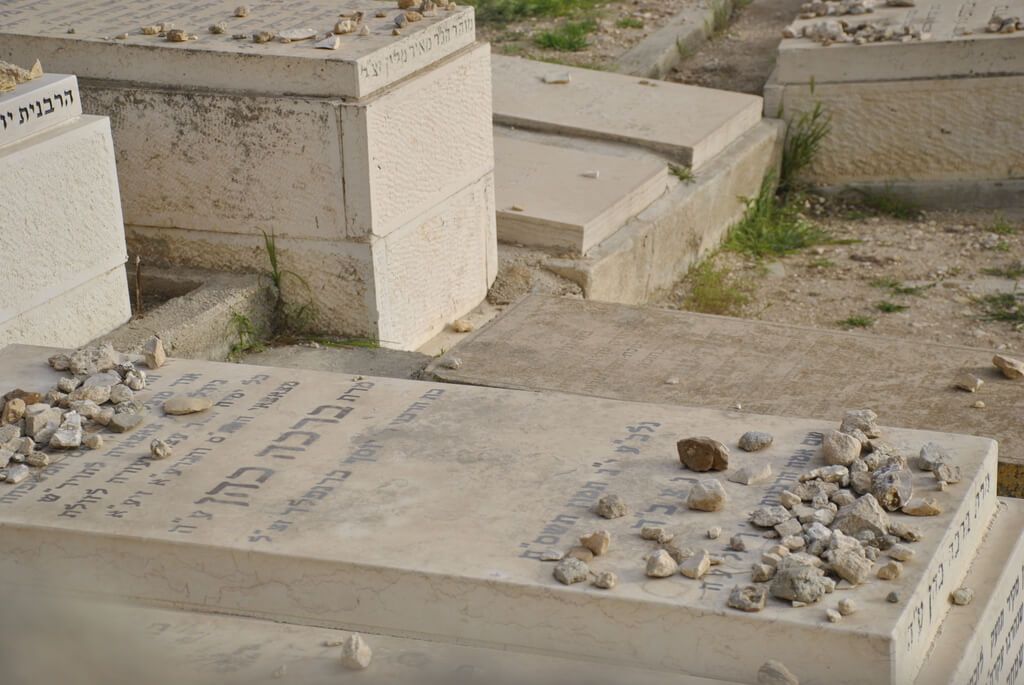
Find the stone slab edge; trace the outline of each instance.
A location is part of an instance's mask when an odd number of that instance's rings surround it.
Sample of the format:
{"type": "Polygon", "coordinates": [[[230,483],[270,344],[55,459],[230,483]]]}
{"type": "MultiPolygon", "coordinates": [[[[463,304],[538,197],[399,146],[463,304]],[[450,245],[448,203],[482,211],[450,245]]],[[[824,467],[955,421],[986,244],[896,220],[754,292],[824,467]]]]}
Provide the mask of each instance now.
{"type": "Polygon", "coordinates": [[[64,74],[45,74],[40,78],[18,86],[15,90],[0,97],[0,146],[8,145],[34,134],[81,116],[82,109],[76,76],[64,74]]]}

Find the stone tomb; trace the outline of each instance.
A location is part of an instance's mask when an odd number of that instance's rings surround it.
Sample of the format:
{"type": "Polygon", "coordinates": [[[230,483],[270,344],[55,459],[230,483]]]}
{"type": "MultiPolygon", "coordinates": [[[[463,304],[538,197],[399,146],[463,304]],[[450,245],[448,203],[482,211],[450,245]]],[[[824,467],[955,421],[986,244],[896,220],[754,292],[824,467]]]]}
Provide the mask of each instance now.
{"type": "MultiPolygon", "coordinates": [[[[602,399],[172,360],[141,395],[152,413],[135,433],[111,437],[98,453],[70,453],[35,479],[7,488],[0,497],[0,578],[10,584],[42,582],[45,574],[59,589],[297,623],[608,661],[747,683],[768,657],[799,665],[807,683],[907,683],[915,677],[949,606],[946,596],[960,584],[995,510],[995,442],[966,436],[884,428],[885,439],[908,454],[927,441],[940,441],[963,470],[963,482],[934,495],[944,512],[926,520],[894,515],[922,529],[914,560],[896,582],[876,581],[847,592],[862,609],[836,626],[825,622],[821,605],[799,610],[774,600],[759,614],[728,610],[725,598],[771,541],[745,523],[748,510],[773,500],[789,479],[821,462],[817,445],[833,421],[741,416],[705,409],[641,404],[602,399]],[[774,484],[746,487],[720,477],[729,498],[728,507],[714,514],[686,511],[683,502],[699,474],[679,469],[675,440],[697,433],[718,437],[735,449],[736,437],[753,427],[774,433],[774,446],[758,454],[735,453],[730,468],[768,461],[778,476],[774,484]],[[636,534],[641,526],[663,524],[675,532],[677,544],[711,549],[725,560],[702,580],[646,578],[642,558],[653,547],[636,534]],[[614,591],[557,584],[550,564],[537,560],[548,549],[567,549],[583,534],[602,527],[612,531],[613,546],[592,568],[616,571],[621,581],[614,591]],[[186,417],[162,416],[162,400],[180,394],[206,395],[217,404],[210,412],[186,417]],[[589,512],[596,498],[616,492],[632,507],[630,516],[608,521],[589,512]],[[723,541],[707,541],[704,531],[717,524],[729,536],[747,534],[748,552],[725,552],[723,541]],[[172,459],[150,461],[147,444],[158,436],[175,444],[172,459]],[[807,660],[810,642],[833,660],[807,660]],[[898,604],[885,601],[891,590],[900,593],[898,604]],[[716,655],[698,662],[693,654],[716,655]]],[[[13,346],[0,355],[0,372],[9,385],[46,388],[57,379],[43,362],[52,350],[13,346]]],[[[920,491],[934,490],[932,475],[917,472],[914,481],[920,491]]]]}
{"type": "Polygon", "coordinates": [[[46,74],[0,96],[0,208],[0,253],[3,257],[0,280],[0,348],[12,342],[77,346],[106,333],[125,322],[131,315],[124,265],[127,257],[109,121],[105,117],[83,116],[76,77],[62,74],[46,74]]]}
{"type": "Polygon", "coordinates": [[[1024,19],[1024,2],[987,0],[917,0],[913,7],[888,7],[881,3],[869,14],[796,20],[793,27],[798,33],[805,27],[826,21],[843,21],[854,27],[865,22],[903,32],[904,28],[920,31],[921,38],[896,39],[863,44],[837,43],[825,46],[804,36],[781,40],[776,69],[765,89],[765,115],[792,120],[819,102],[832,117],[830,133],[812,167],[809,177],[823,186],[855,185],[883,189],[886,183],[894,183],[893,191],[914,193],[926,204],[975,205],[1020,198],[1024,150],[1018,134],[1024,124],[1024,33],[986,33],[986,27],[995,17],[1024,19]]]}
{"type": "Polygon", "coordinates": [[[534,142],[499,133],[495,136],[497,228],[499,241],[512,243],[570,249],[579,254],[583,254],[619,229],[631,218],[665,193],[668,183],[668,167],[664,161],[651,157],[618,157],[534,142]]]}
{"type": "Polygon", "coordinates": [[[1006,380],[991,364],[992,351],[854,333],[691,313],[531,295],[514,305],[451,351],[463,364],[455,371],[435,360],[427,370],[445,381],[521,389],[569,392],[625,400],[705,406],[729,411],[738,405],[737,418],[748,412],[834,419],[850,408],[871,407],[887,423],[981,435],[998,439],[1000,456],[999,493],[1024,497],[1024,435],[1020,420],[1024,407],[1023,382],[1006,380]],[[977,395],[954,389],[955,376],[966,370],[985,381],[977,395]],[[978,398],[986,402],[985,410],[971,408],[978,398]]]}
{"type": "Polygon", "coordinates": [[[226,270],[267,271],[268,262],[261,231],[275,233],[281,266],[300,276],[285,280],[285,299],[298,306],[311,299],[316,306],[315,329],[374,338],[391,347],[414,348],[481,302],[496,273],[489,50],[475,43],[473,8],[441,9],[391,35],[399,9],[369,1],[294,0],[252,3],[248,18],[233,17],[236,0],[207,0],[170,6],[157,0],[68,4],[62,0],[12,0],[0,8],[0,59],[31,63],[38,57],[48,70],[73,70],[82,80],[85,111],[112,116],[129,248],[151,264],[169,263],[226,270]],[[308,27],[323,38],[341,17],[360,11],[368,36],[357,31],[338,36],[338,49],[316,49],[313,40],[255,43],[249,35],[308,27]],[[196,38],[178,43],[142,33],[141,27],[170,22],[196,38]],[[209,25],[225,23],[223,34],[209,33],[209,25]]]}

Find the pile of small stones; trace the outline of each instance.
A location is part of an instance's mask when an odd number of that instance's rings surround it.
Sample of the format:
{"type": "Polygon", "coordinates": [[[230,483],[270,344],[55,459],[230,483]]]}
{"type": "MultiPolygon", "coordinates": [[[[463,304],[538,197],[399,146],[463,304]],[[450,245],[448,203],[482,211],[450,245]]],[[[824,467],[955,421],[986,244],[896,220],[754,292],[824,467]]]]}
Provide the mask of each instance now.
{"type": "Polygon", "coordinates": [[[1024,22],[1019,16],[1005,17],[998,15],[994,15],[991,20],[987,25],[985,29],[987,33],[1013,33],[1019,30],[1024,30],[1024,22]]]}
{"type": "Polygon", "coordinates": [[[43,76],[43,70],[40,62],[37,60],[34,64],[31,69],[24,69],[14,64],[0,60],[0,93],[8,92],[14,90],[16,86],[43,76]]]}
{"type": "MultiPolygon", "coordinates": [[[[146,373],[118,352],[108,343],[79,349],[70,354],[58,353],[49,358],[48,363],[56,371],[67,372],[54,387],[44,392],[29,391],[19,388],[3,394],[0,415],[0,481],[17,485],[31,475],[30,468],[43,469],[51,464],[51,457],[64,451],[85,448],[94,450],[103,447],[102,429],[106,428],[115,433],[130,432],[145,422],[146,407],[134,395],[146,387],[146,373]]],[[[169,414],[183,414],[208,409],[212,404],[207,398],[173,397],[164,402],[164,411],[169,414]]],[[[160,338],[151,338],[143,349],[143,360],[150,369],[160,368],[167,360],[160,338]]],[[[157,459],[170,457],[172,448],[163,440],[153,440],[150,456],[157,459]]]]}
{"type": "Polygon", "coordinates": [[[855,23],[843,20],[829,20],[798,27],[790,26],[783,30],[783,37],[788,38],[804,37],[826,46],[837,43],[846,43],[858,45],[881,42],[905,42],[930,40],[931,34],[923,31],[918,26],[893,24],[884,21],[855,23]]]}

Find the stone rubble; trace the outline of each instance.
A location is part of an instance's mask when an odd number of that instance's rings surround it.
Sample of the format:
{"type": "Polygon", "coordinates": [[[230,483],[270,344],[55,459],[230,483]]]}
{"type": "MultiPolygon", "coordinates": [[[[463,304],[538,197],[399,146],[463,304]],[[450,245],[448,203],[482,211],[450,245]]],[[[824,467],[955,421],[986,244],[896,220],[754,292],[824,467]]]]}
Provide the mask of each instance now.
{"type": "Polygon", "coordinates": [[[30,69],[24,69],[14,64],[0,60],[0,93],[11,91],[18,85],[22,84],[40,77],[43,75],[43,70],[40,62],[37,60],[30,69]]]}
{"type": "Polygon", "coordinates": [[[720,471],[728,469],[729,459],[729,450],[724,444],[709,437],[702,436],[683,439],[677,442],[677,449],[680,462],[684,467],[697,472],[704,472],[712,470],[720,471]]]}
{"type": "Polygon", "coordinates": [[[732,608],[747,612],[756,612],[764,609],[767,599],[767,590],[763,584],[761,585],[733,586],[727,601],[727,605],[732,608]]]}
{"type": "Polygon", "coordinates": [[[666,578],[674,575],[679,569],[679,565],[665,549],[657,549],[648,556],[646,564],[646,576],[653,578],[666,578]]]}
{"type": "Polygon", "coordinates": [[[368,644],[363,639],[360,634],[354,633],[343,643],[341,659],[342,663],[346,668],[354,670],[361,670],[365,669],[370,665],[372,658],[372,651],[368,644]]]}
{"type": "Polygon", "coordinates": [[[626,516],[630,510],[621,497],[616,494],[608,494],[603,496],[599,499],[595,508],[595,513],[603,518],[610,519],[620,518],[626,516]]]}
{"type": "Polygon", "coordinates": [[[609,590],[614,588],[618,582],[618,577],[614,572],[608,571],[603,571],[598,573],[592,583],[596,588],[609,590]]]}
{"type": "Polygon", "coordinates": [[[718,479],[705,479],[698,482],[690,489],[687,500],[688,509],[709,512],[719,511],[725,507],[727,500],[725,488],[718,479]]]}
{"type": "Polygon", "coordinates": [[[581,544],[592,552],[596,556],[600,556],[604,554],[608,551],[610,545],[611,537],[610,533],[606,530],[599,530],[579,538],[581,544]]]}
{"type": "Polygon", "coordinates": [[[682,563],[679,568],[681,574],[692,579],[700,579],[709,571],[712,564],[710,554],[705,550],[701,550],[691,556],[682,563]]]}
{"type": "Polygon", "coordinates": [[[566,585],[570,585],[585,581],[589,578],[590,572],[589,566],[584,562],[574,557],[568,556],[560,561],[555,567],[553,571],[554,577],[560,582],[566,585]]]}

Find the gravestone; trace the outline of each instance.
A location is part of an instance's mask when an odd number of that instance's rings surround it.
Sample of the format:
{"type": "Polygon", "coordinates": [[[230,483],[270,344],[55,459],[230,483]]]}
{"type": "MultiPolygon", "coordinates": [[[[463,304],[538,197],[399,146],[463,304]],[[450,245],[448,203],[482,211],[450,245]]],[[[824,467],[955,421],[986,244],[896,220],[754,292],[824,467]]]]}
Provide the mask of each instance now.
{"type": "Polygon", "coordinates": [[[889,7],[879,2],[871,13],[796,20],[791,28],[798,36],[780,41],[776,69],[765,89],[765,115],[794,120],[820,103],[831,117],[831,130],[809,172],[809,178],[824,186],[856,185],[882,192],[890,182],[896,190],[918,196],[921,202],[948,206],[977,205],[1019,200],[1021,145],[1017,133],[1024,124],[1024,33],[988,33],[987,26],[996,18],[1024,18],[1024,4],[1018,0],[918,0],[909,7],[889,7]],[[804,29],[823,22],[847,22],[850,33],[865,22],[895,34],[888,40],[858,44],[839,42],[826,45],[800,35],[804,29]]]}
{"type": "MultiPolygon", "coordinates": [[[[767,658],[800,665],[807,682],[906,683],[915,677],[949,608],[946,596],[961,583],[995,511],[995,442],[966,436],[887,428],[884,439],[908,455],[930,440],[942,443],[962,470],[964,480],[939,493],[930,474],[914,472],[915,487],[937,499],[943,512],[927,519],[893,515],[923,531],[913,561],[898,580],[866,584],[844,593],[862,607],[839,626],[825,622],[820,606],[802,611],[774,599],[760,614],[727,609],[727,594],[772,542],[747,523],[747,511],[777,501],[782,489],[807,468],[821,464],[819,445],[834,421],[743,416],[706,409],[234,365],[171,359],[138,397],[150,408],[145,424],[128,434],[110,435],[99,452],[70,452],[30,479],[0,492],[0,576],[7,587],[50,582],[53,589],[289,622],[522,650],[747,682],[767,658]],[[675,441],[697,433],[716,436],[733,448],[740,433],[754,427],[774,433],[775,444],[759,454],[735,453],[729,468],[769,463],[777,477],[760,487],[722,480],[729,505],[714,513],[686,511],[683,502],[701,474],[680,470],[675,441]],[[599,527],[612,531],[613,547],[591,565],[595,571],[612,570],[621,578],[615,591],[558,584],[541,556],[599,527]],[[676,545],[711,549],[723,562],[700,580],[646,578],[643,558],[654,546],[637,535],[644,525],[665,525],[676,533],[676,545]],[[215,406],[201,415],[164,416],[161,402],[174,395],[208,396],[215,406]],[[630,506],[630,515],[609,521],[590,512],[600,495],[618,493],[630,506]],[[704,534],[714,525],[748,540],[747,552],[730,551],[704,534]],[[174,445],[171,459],[152,461],[147,446],[156,437],[174,445]],[[808,641],[831,660],[807,660],[808,641]]],[[[13,345],[0,354],[0,373],[11,386],[48,388],[58,377],[43,362],[53,350],[13,345]]]]}
{"type": "Polygon", "coordinates": [[[124,265],[127,257],[109,121],[105,117],[83,116],[76,77],[63,74],[46,74],[0,95],[0,201],[3,216],[0,228],[0,252],[4,260],[0,273],[0,348],[14,342],[78,346],[123,324],[131,315],[124,265]]]}
{"type": "Polygon", "coordinates": [[[466,339],[451,352],[463,362],[455,371],[435,361],[427,371],[448,382],[577,393],[625,400],[705,406],[725,410],[742,407],[742,412],[832,418],[851,408],[871,407],[888,423],[987,436],[1000,441],[1000,494],[1024,496],[1024,436],[1019,419],[1024,406],[1021,383],[1007,380],[991,365],[992,351],[869,335],[692,313],[529,295],[466,339]],[[957,376],[966,370],[986,381],[977,395],[953,388],[957,376]],[[979,398],[987,404],[982,411],[971,406],[979,398]]]}
{"type": "Polygon", "coordinates": [[[110,115],[113,122],[129,247],[150,264],[179,264],[224,270],[266,271],[270,266],[262,232],[275,234],[280,267],[298,275],[284,280],[286,298],[298,306],[311,300],[313,329],[374,339],[389,347],[414,348],[481,302],[496,273],[489,49],[475,43],[474,11],[469,7],[438,8],[392,35],[399,9],[368,1],[296,0],[252,3],[248,17],[233,17],[237,1],[206,0],[169,6],[157,0],[105,3],[67,3],[62,0],[13,0],[0,9],[0,58],[18,61],[41,59],[45,68],[71,70],[87,81],[83,93],[85,111],[110,115]],[[277,34],[308,26],[318,37],[310,40],[256,43],[251,36],[264,30],[277,34]],[[314,47],[343,17],[359,28],[337,37],[337,50],[314,47]],[[170,23],[195,38],[176,43],[140,29],[170,23]],[[207,30],[223,23],[223,34],[207,30]]]}

